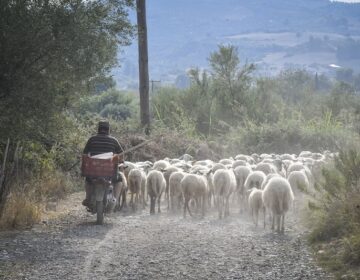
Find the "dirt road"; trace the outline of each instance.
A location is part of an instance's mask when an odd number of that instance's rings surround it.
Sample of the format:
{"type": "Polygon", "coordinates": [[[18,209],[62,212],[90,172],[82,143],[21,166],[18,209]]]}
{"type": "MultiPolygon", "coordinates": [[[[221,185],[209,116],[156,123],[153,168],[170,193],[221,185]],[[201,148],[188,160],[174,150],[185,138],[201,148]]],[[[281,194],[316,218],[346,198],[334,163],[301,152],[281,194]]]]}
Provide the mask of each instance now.
{"type": "Polygon", "coordinates": [[[79,206],[83,194],[75,194],[64,204],[71,210],[62,218],[49,221],[24,232],[0,232],[0,279],[269,279],[332,279],[329,275],[316,265],[306,244],[303,231],[297,225],[295,217],[289,217],[285,235],[272,234],[269,229],[255,228],[250,219],[233,211],[231,217],[220,222],[214,213],[208,214],[205,219],[191,218],[183,219],[181,215],[174,215],[164,212],[155,216],[149,216],[148,210],[134,214],[123,214],[117,213],[106,217],[105,226],[98,226],[94,224],[95,217],[87,213],[79,206]]]}

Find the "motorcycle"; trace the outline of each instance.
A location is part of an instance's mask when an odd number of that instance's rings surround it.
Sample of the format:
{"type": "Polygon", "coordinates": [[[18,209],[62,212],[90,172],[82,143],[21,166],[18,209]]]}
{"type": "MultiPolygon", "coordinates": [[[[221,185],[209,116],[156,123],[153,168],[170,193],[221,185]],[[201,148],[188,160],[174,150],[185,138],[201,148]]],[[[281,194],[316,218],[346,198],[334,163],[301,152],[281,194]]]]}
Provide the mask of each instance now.
{"type": "Polygon", "coordinates": [[[97,215],[96,223],[102,226],[104,218],[104,214],[110,212],[115,208],[116,200],[113,194],[113,187],[110,179],[104,178],[95,178],[91,180],[90,184],[92,187],[92,193],[90,201],[90,205],[87,208],[88,211],[92,213],[97,215]]]}
{"type": "Polygon", "coordinates": [[[89,205],[87,207],[88,211],[94,214],[96,213],[97,218],[96,223],[102,226],[104,219],[104,213],[109,212],[114,209],[116,202],[116,198],[114,197],[113,190],[112,179],[116,174],[118,168],[119,156],[109,153],[96,156],[83,155],[82,160],[82,176],[84,176],[88,179],[86,181],[91,188],[91,197],[89,205]]]}

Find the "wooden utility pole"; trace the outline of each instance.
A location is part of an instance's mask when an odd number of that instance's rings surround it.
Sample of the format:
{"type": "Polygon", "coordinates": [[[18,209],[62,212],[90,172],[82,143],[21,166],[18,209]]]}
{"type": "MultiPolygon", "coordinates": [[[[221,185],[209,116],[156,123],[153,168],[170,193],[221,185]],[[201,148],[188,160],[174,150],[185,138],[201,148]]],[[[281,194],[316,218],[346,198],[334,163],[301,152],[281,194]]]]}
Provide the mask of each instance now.
{"type": "Polygon", "coordinates": [[[150,121],[149,98],[149,83],[148,60],[147,32],[146,15],[146,0],[136,0],[137,15],[138,33],[138,41],[139,63],[139,82],[140,104],[140,114],[141,124],[145,129],[146,134],[149,134],[150,130],[150,121]]]}

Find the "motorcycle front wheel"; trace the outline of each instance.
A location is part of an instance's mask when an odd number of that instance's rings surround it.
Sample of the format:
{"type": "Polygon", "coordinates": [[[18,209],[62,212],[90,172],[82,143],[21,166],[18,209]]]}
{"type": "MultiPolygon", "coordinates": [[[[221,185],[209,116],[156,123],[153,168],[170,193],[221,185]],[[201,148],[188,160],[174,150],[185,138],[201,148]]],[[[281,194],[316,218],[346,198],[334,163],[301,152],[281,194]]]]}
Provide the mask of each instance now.
{"type": "Polygon", "coordinates": [[[102,225],[103,224],[104,216],[104,206],[103,201],[96,201],[96,209],[97,219],[96,223],[99,225],[102,225]]]}

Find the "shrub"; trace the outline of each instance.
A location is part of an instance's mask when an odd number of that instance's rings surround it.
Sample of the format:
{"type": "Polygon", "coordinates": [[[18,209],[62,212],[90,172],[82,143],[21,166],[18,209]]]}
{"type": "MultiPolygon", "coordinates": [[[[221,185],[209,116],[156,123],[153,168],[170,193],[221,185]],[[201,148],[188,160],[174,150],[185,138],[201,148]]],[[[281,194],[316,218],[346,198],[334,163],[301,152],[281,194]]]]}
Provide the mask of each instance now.
{"type": "Polygon", "coordinates": [[[348,270],[354,270],[355,278],[360,276],[360,271],[356,272],[355,268],[360,266],[360,162],[360,152],[357,148],[344,152],[340,152],[339,157],[335,159],[335,167],[331,169],[324,169],[323,172],[325,182],[316,186],[315,200],[309,204],[311,216],[311,225],[312,231],[308,238],[312,244],[322,244],[326,253],[319,257],[321,262],[330,269],[338,271],[338,275],[341,275],[348,270]]]}

